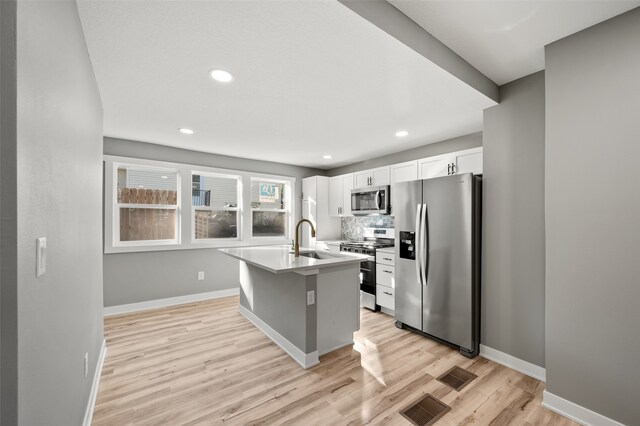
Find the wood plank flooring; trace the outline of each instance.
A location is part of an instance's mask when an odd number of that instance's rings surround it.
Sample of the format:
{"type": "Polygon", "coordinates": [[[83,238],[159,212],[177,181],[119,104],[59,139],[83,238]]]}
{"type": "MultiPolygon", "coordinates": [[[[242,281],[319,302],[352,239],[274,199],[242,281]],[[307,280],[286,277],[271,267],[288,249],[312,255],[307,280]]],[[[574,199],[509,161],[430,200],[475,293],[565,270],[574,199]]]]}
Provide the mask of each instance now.
{"type": "Polygon", "coordinates": [[[577,424],[540,406],[544,384],[536,380],[482,358],[466,359],[454,350],[418,335],[395,328],[392,316],[361,310],[361,330],[356,332],[356,345],[335,351],[322,357],[319,366],[304,370],[237,312],[238,296],[106,318],[105,331],[108,349],[93,418],[93,425],[211,425],[215,424],[244,425],[348,425],[370,424],[411,425],[398,412],[428,392],[452,407],[452,411],[438,421],[436,425],[573,425],[577,424]],[[466,369],[479,376],[459,393],[434,379],[455,365],[466,369]]]}

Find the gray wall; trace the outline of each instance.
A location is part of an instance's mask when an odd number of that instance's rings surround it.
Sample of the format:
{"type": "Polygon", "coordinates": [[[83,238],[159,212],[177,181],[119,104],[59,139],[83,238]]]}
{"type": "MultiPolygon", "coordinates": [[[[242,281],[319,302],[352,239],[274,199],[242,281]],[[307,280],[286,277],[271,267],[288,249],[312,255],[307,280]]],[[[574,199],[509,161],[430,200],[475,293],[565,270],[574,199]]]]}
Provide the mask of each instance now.
{"type": "Polygon", "coordinates": [[[326,172],[328,176],[335,176],[348,173],[404,162],[423,158],[482,146],[483,143],[482,132],[478,132],[439,142],[429,144],[415,148],[375,158],[369,160],[331,169],[326,172]]]}
{"type": "Polygon", "coordinates": [[[501,86],[500,91],[501,103],[484,111],[483,164],[483,257],[481,344],[543,367],[545,363],[544,341],[545,337],[545,240],[544,207],[545,97],[544,72],[539,72],[501,86]]]}
{"type": "Polygon", "coordinates": [[[15,34],[16,10],[16,2],[0,1],[0,218],[0,371],[0,424],[11,425],[17,423],[17,250],[17,182],[16,159],[16,42],[15,34]]]}
{"type": "MultiPolygon", "coordinates": [[[[112,254],[104,254],[104,303],[106,307],[233,288],[237,288],[239,284],[239,262],[213,249],[191,249],[183,250],[112,254]],[[197,271],[205,271],[205,280],[197,281],[197,271]]],[[[104,137],[104,154],[224,168],[228,169],[291,176],[296,177],[296,210],[298,217],[301,210],[300,197],[303,177],[325,174],[320,170],[278,163],[266,162],[192,151],[142,142],[117,139],[104,137]]]]}
{"type": "MultiPolygon", "coordinates": [[[[17,209],[3,211],[3,227],[17,223],[17,241],[7,244],[3,238],[2,303],[17,304],[17,311],[2,308],[2,336],[3,364],[5,350],[18,355],[17,380],[10,388],[3,386],[2,424],[41,425],[76,425],[82,423],[103,337],[101,308],[102,299],[101,204],[102,105],[87,51],[75,1],[17,1],[17,66],[16,91],[17,95],[16,138],[2,141],[2,195],[14,192],[17,209]],[[47,273],[39,279],[35,278],[35,239],[44,236],[48,237],[47,273]],[[4,315],[8,310],[16,316],[9,321],[14,327],[17,320],[17,339],[6,339],[4,315]],[[17,275],[5,276],[4,255],[17,261],[17,275]],[[5,165],[13,162],[17,168],[16,178],[4,180],[5,165]],[[89,375],[84,378],[83,361],[85,352],[89,353],[89,375]],[[17,420],[15,407],[4,407],[4,399],[14,400],[17,392],[17,420]],[[5,144],[13,144],[13,158],[5,158],[5,144]],[[5,298],[5,290],[16,292],[18,297],[5,298]]],[[[6,2],[2,2],[3,23],[6,2]]]]}
{"type": "Polygon", "coordinates": [[[638,401],[640,334],[638,330],[640,323],[640,193],[637,181],[640,140],[640,8],[636,9],[552,44],[546,48],[546,221],[547,231],[546,338],[547,388],[549,392],[628,425],[640,425],[640,405],[638,401]]]}

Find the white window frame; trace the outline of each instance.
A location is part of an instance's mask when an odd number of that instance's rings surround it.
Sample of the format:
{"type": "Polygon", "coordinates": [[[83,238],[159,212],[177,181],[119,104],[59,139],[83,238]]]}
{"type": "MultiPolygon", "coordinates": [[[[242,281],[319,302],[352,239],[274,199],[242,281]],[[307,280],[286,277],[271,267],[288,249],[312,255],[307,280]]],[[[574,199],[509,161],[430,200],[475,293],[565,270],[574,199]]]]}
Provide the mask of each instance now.
{"type": "MultiPolygon", "coordinates": [[[[105,155],[104,160],[104,254],[117,253],[235,247],[284,244],[290,244],[296,215],[295,195],[296,191],[296,177],[256,173],[187,164],[105,155]],[[179,183],[177,205],[178,241],[153,240],[128,242],[126,244],[114,244],[114,232],[119,232],[119,223],[115,226],[115,219],[117,211],[117,167],[113,165],[126,165],[137,168],[147,168],[178,171],[178,179],[179,183]],[[195,239],[195,214],[192,203],[192,173],[207,175],[235,176],[239,178],[238,209],[238,238],[195,239]],[[284,204],[289,206],[289,213],[286,237],[252,237],[251,183],[252,179],[256,180],[280,182],[288,185],[288,198],[284,204]]],[[[144,205],[144,208],[151,208],[156,205],[144,205]]]]}
{"type": "Polygon", "coordinates": [[[287,180],[274,178],[268,178],[252,176],[250,180],[250,184],[249,193],[254,182],[258,183],[263,182],[283,184],[285,185],[285,196],[284,201],[285,209],[253,208],[250,203],[248,208],[251,212],[249,226],[247,232],[251,233],[251,238],[256,241],[262,241],[276,239],[280,240],[284,239],[289,243],[292,239],[292,220],[293,220],[291,212],[293,203],[292,196],[292,188],[290,184],[287,180]],[[285,235],[281,237],[267,236],[253,236],[253,212],[262,212],[282,212],[286,213],[285,235]]]}
{"type": "Polygon", "coordinates": [[[221,210],[213,207],[214,206],[195,206],[191,202],[191,240],[192,244],[206,244],[214,242],[223,242],[242,241],[243,230],[241,225],[242,221],[242,177],[236,174],[231,174],[215,173],[197,170],[191,170],[191,177],[194,175],[198,175],[208,177],[236,180],[237,185],[236,202],[237,207],[225,207],[222,210],[227,211],[236,211],[237,229],[237,237],[233,238],[204,238],[196,239],[195,232],[195,216],[196,210],[219,211],[221,210]]]}
{"type": "Polygon", "coordinates": [[[181,199],[181,190],[180,173],[178,169],[167,167],[158,167],[136,164],[125,162],[113,162],[111,167],[112,175],[112,211],[113,225],[111,235],[112,246],[124,248],[133,247],[168,246],[172,246],[179,245],[181,240],[180,225],[181,199]],[[160,172],[164,174],[176,174],[176,205],[170,205],[131,203],[118,203],[117,198],[117,181],[118,175],[117,171],[121,168],[128,168],[151,171],[160,172]],[[120,208],[141,209],[151,209],[176,210],[175,225],[175,239],[148,240],[120,241],[120,208]]]}

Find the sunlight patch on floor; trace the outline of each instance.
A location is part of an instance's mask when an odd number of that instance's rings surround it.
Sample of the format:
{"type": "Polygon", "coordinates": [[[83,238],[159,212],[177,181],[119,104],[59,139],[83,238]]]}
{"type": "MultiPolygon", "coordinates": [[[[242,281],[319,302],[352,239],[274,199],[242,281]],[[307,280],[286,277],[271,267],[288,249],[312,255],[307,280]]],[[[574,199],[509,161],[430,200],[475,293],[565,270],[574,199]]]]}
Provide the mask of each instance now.
{"type": "Polygon", "coordinates": [[[361,354],[362,364],[362,368],[384,386],[386,386],[384,378],[384,370],[380,360],[377,345],[369,340],[365,338],[363,343],[357,339],[354,343],[354,349],[361,354]]]}

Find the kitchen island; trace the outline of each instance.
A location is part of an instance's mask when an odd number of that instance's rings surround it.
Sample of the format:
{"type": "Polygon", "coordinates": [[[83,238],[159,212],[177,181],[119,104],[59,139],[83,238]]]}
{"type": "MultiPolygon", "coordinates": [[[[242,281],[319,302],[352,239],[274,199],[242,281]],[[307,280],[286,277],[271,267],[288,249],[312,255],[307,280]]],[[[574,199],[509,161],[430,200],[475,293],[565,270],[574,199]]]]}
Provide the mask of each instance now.
{"type": "Polygon", "coordinates": [[[299,257],[295,257],[289,245],[219,249],[224,253],[240,260],[240,301],[239,312],[279,346],[304,368],[308,368],[319,363],[319,356],[353,343],[353,333],[359,329],[359,263],[367,257],[361,255],[302,250],[299,257]]]}

